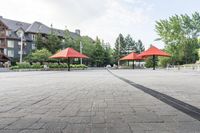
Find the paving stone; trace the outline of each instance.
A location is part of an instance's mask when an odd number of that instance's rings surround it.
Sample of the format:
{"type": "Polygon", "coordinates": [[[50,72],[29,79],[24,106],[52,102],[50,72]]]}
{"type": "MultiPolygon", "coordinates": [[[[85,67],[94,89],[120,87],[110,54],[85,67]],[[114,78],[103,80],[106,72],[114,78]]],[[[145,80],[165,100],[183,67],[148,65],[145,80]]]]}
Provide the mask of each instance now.
{"type": "MultiPolygon", "coordinates": [[[[73,71],[69,72],[65,71],[59,72],[32,72],[16,73],[12,72],[8,73],[0,73],[1,84],[0,93],[0,133],[200,133],[200,122],[193,118],[147,94],[120,80],[113,76],[105,70],[86,70],[84,71],[73,71]]],[[[199,90],[200,82],[197,80],[200,78],[200,74],[195,73],[195,78],[189,73],[161,71],[142,70],[113,70],[113,72],[135,82],[152,88],[167,94],[200,108],[199,102],[200,88],[199,90]],[[186,82],[185,77],[191,77],[186,82]]]]}

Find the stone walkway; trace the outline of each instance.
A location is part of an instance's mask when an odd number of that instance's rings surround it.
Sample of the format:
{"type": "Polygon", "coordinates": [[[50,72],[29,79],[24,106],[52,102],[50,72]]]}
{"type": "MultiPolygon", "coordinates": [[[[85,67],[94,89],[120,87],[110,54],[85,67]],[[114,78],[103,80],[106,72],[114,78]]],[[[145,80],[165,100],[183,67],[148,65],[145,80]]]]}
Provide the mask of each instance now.
{"type": "MultiPolygon", "coordinates": [[[[12,72],[4,73],[0,73],[0,133],[200,133],[200,122],[147,94],[120,80],[113,76],[105,70],[88,70],[84,71],[60,72],[26,72],[16,73],[12,72]]],[[[130,78],[130,74],[134,74],[135,71],[131,71],[123,73],[122,71],[113,71],[116,73],[130,78]]]]}

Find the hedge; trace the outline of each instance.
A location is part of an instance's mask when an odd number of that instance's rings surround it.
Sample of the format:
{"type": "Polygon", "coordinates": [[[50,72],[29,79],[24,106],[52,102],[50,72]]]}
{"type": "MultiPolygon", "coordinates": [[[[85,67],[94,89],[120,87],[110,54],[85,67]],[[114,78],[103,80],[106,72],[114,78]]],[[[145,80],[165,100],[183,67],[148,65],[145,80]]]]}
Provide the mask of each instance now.
{"type": "MultiPolygon", "coordinates": [[[[11,67],[12,71],[14,69],[39,69],[44,68],[44,66],[36,63],[31,65],[31,64],[27,62],[22,62],[24,63],[18,63],[14,66],[11,67]]],[[[60,64],[56,63],[49,63],[51,64],[47,64],[48,68],[68,68],[68,65],[65,63],[60,64]]],[[[87,66],[83,64],[70,64],[70,67],[73,68],[80,68],[84,69],[88,67],[87,66]]]]}

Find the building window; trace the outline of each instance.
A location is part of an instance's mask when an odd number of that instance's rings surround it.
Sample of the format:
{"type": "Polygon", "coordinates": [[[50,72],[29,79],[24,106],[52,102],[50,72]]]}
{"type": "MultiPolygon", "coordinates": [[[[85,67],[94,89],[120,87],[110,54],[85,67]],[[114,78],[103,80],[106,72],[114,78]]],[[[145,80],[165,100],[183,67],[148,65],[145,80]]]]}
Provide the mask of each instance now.
{"type": "Polygon", "coordinates": [[[7,43],[7,47],[12,48],[14,48],[14,41],[8,40],[7,43]]]}
{"type": "Polygon", "coordinates": [[[33,43],[32,45],[32,49],[35,50],[36,49],[36,45],[33,43]]]}
{"type": "Polygon", "coordinates": [[[14,57],[14,50],[13,49],[9,49],[7,50],[8,54],[8,57],[14,57]]]}
{"type": "Polygon", "coordinates": [[[32,40],[35,41],[36,41],[36,35],[34,34],[32,34],[32,40]]]}
{"type": "Polygon", "coordinates": [[[7,55],[7,49],[5,47],[4,52],[4,54],[7,55]]]}

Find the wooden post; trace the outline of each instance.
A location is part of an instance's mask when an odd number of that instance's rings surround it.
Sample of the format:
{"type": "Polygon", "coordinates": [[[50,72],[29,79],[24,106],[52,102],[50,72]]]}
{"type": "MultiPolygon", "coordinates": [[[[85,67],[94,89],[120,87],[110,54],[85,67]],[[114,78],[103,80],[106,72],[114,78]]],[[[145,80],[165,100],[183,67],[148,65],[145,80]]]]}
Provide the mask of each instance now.
{"type": "Polygon", "coordinates": [[[155,70],[156,63],[155,56],[154,54],[153,56],[153,70],[155,70]]]}
{"type": "Polygon", "coordinates": [[[70,71],[70,58],[68,58],[68,71],[70,71]]]}

